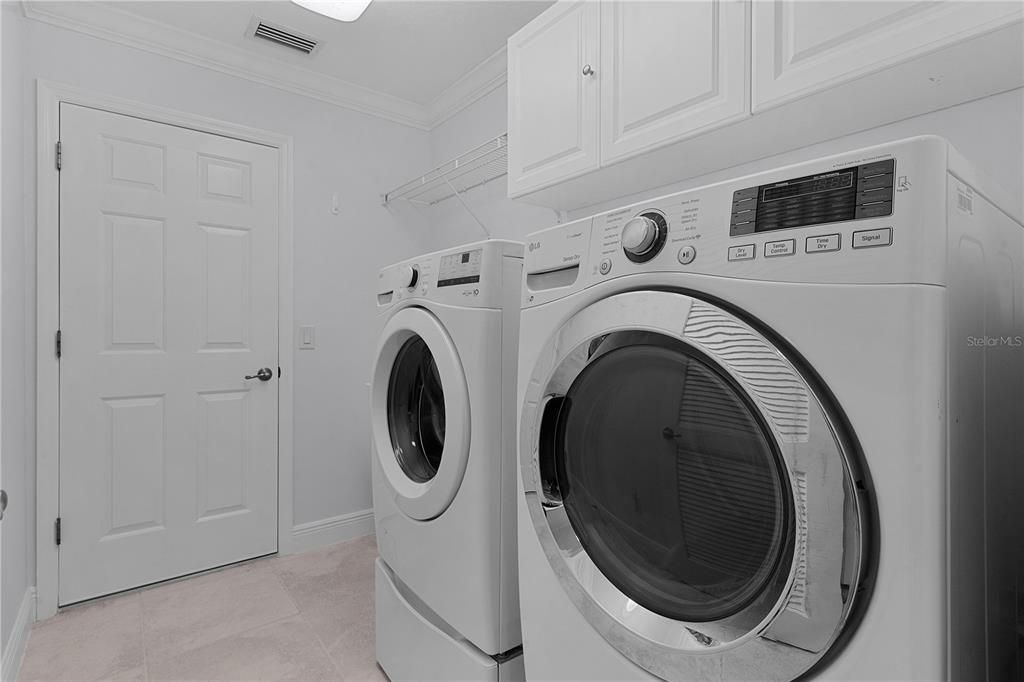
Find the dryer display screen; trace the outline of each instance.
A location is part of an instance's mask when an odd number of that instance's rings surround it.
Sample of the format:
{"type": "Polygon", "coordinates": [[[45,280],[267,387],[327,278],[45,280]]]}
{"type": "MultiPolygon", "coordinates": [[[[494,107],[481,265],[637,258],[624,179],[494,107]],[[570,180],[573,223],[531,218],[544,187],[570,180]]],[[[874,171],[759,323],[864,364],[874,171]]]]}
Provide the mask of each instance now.
{"type": "Polygon", "coordinates": [[[804,226],[892,215],[893,184],[895,160],[889,160],[859,165],[815,175],[788,179],[783,181],[734,191],[730,227],[730,236],[746,235],[804,226]]]}
{"type": "Polygon", "coordinates": [[[482,254],[482,248],[471,251],[446,255],[441,258],[437,286],[441,287],[475,283],[480,281],[482,254]]]}

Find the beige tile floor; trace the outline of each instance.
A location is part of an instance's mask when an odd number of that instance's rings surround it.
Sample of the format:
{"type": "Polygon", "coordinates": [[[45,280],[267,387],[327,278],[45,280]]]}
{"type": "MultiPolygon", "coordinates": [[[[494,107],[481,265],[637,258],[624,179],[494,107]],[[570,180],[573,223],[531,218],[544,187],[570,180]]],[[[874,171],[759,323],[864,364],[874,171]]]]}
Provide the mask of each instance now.
{"type": "Polygon", "coordinates": [[[300,555],[261,559],[172,583],[158,585],[64,609],[56,617],[34,624],[18,680],[362,680],[387,681],[374,660],[374,568],[376,548],[372,535],[300,555]]]}

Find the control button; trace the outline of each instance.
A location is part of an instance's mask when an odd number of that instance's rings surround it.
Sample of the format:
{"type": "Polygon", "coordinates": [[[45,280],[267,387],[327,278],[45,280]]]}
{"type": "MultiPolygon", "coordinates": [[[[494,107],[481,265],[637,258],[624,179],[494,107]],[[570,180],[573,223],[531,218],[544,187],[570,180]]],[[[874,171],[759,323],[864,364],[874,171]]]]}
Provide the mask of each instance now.
{"type": "Polygon", "coordinates": [[[693,262],[696,256],[696,250],[693,246],[687,245],[679,249],[677,256],[679,262],[684,265],[687,265],[693,262]]]}
{"type": "Polygon", "coordinates": [[[606,258],[601,261],[599,266],[599,270],[602,275],[605,275],[609,273],[612,267],[612,263],[610,259],[606,258]]]}
{"type": "Polygon", "coordinates": [[[728,260],[733,261],[750,260],[755,258],[756,254],[756,247],[753,243],[747,245],[733,246],[728,249],[728,260]]]}
{"type": "Polygon", "coordinates": [[[795,239],[766,242],[764,251],[765,257],[773,257],[793,255],[795,252],[795,239]]]}
{"type": "Polygon", "coordinates": [[[892,214],[892,201],[879,201],[870,203],[858,205],[855,210],[855,219],[887,216],[892,214]]]}
{"type": "Polygon", "coordinates": [[[853,233],[852,247],[856,249],[883,246],[888,246],[892,244],[892,227],[879,229],[858,231],[853,233]]]}
{"type": "Polygon", "coordinates": [[[865,191],[880,188],[891,188],[893,185],[893,175],[889,173],[865,177],[861,177],[858,181],[858,190],[865,191]]]}
{"type": "Polygon", "coordinates": [[[805,249],[807,253],[828,252],[840,250],[840,234],[830,234],[832,235],[813,236],[807,237],[805,249]]]}
{"type": "Polygon", "coordinates": [[[882,161],[876,162],[859,166],[858,173],[860,177],[869,177],[873,175],[888,173],[890,174],[894,172],[894,167],[895,163],[894,158],[882,161]]]}

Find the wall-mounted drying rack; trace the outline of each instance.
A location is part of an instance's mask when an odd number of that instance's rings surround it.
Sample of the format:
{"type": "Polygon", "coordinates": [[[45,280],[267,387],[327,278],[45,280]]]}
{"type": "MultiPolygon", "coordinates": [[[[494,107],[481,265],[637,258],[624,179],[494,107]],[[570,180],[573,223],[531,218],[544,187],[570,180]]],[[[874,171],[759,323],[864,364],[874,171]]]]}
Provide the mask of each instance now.
{"type": "Polygon", "coordinates": [[[384,194],[382,198],[385,205],[396,200],[405,200],[417,204],[432,205],[480,186],[507,174],[507,134],[503,134],[422,175],[384,194]]]}

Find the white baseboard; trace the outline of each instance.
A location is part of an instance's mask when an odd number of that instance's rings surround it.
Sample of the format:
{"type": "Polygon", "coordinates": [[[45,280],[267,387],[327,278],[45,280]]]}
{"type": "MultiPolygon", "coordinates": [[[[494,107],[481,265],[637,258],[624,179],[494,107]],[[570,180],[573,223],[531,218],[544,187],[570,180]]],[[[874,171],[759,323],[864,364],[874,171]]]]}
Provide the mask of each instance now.
{"type": "Polygon", "coordinates": [[[374,533],[373,509],[366,509],[355,512],[308,523],[293,526],[290,552],[297,553],[374,533]]]}
{"type": "Polygon", "coordinates": [[[0,679],[4,682],[14,682],[17,678],[32,625],[36,619],[36,587],[29,587],[25,593],[12,630],[8,639],[3,648],[2,664],[0,664],[0,679]]]}

